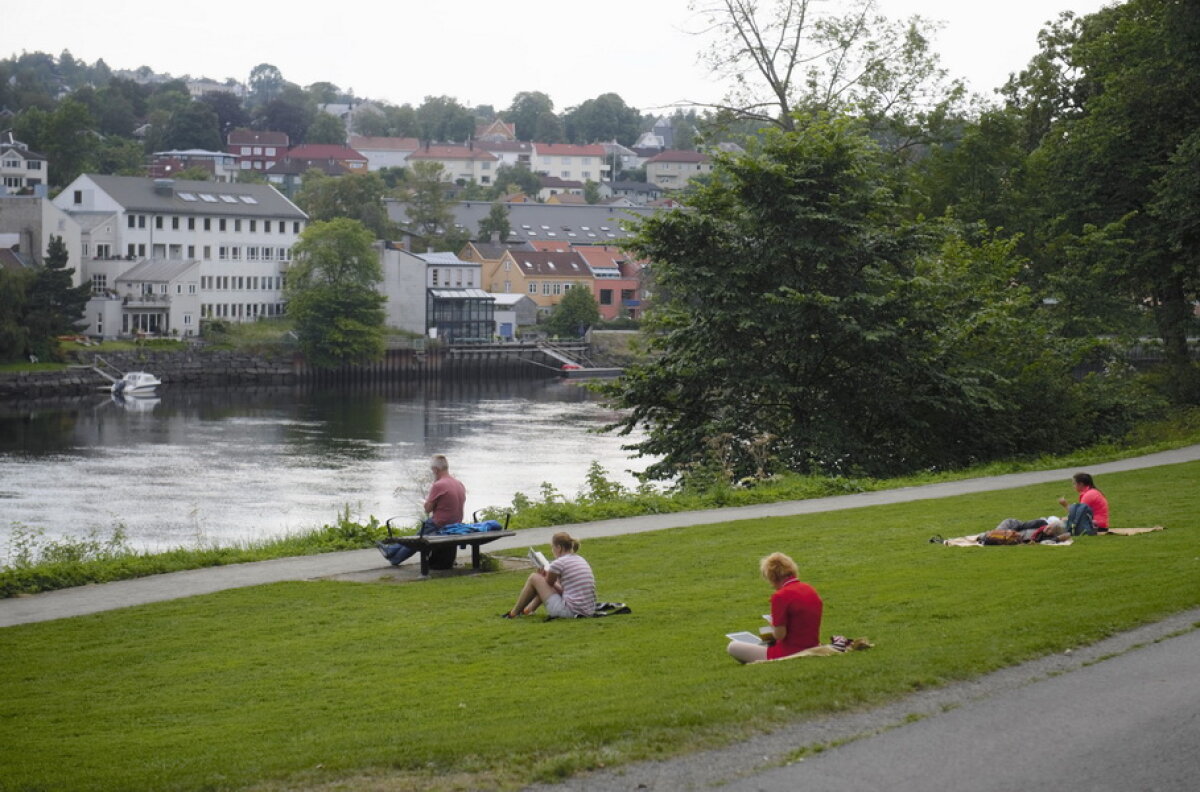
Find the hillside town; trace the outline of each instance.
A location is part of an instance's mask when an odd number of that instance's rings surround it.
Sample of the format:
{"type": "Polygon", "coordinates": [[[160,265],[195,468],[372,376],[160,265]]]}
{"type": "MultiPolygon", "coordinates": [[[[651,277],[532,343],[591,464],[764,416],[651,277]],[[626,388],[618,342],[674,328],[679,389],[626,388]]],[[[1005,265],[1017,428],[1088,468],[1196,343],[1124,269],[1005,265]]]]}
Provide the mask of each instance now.
{"type": "MultiPolygon", "coordinates": [[[[678,207],[680,193],[711,172],[714,152],[739,150],[735,142],[697,151],[687,117],[645,117],[641,128],[628,123],[639,116],[613,95],[627,145],[617,140],[567,143],[543,110],[538,118],[550,141],[518,134],[519,104],[525,99],[548,104],[539,94],[517,94],[512,112],[441,128],[441,138],[384,134],[392,108],[338,94],[327,84],[305,88],[312,118],[303,130],[263,128],[273,116],[263,111],[252,126],[233,126],[222,133],[220,148],[181,144],[208,139],[218,115],[210,111],[203,130],[194,134],[170,132],[187,112],[254,105],[280,112],[281,93],[298,90],[271,73],[272,85],[245,87],[233,81],[174,80],[146,71],[116,73],[100,91],[142,92],[152,100],[166,90],[178,93],[172,114],[126,117],[130,137],[147,152],[114,169],[73,173],[78,158],[63,163],[18,136],[37,109],[0,108],[0,252],[4,267],[27,268],[40,265],[52,237],[62,238],[78,284],[92,287],[81,332],[97,339],[198,336],[206,319],[244,322],[286,314],[285,283],[293,246],[310,223],[331,215],[313,216],[304,185],[359,179],[364,193],[381,220],[373,225],[389,327],[445,340],[513,340],[551,312],[570,288],[582,288],[593,296],[601,320],[638,320],[649,296],[643,263],[621,252],[633,221],[678,207]],[[419,221],[409,205],[419,179],[433,180],[440,219],[419,221]],[[155,149],[157,140],[181,145],[155,149]]],[[[59,109],[98,86],[82,85],[72,91],[58,78],[59,109]]],[[[119,136],[90,130],[105,147],[119,136]]],[[[223,125],[250,119],[246,112],[234,112],[223,125]]]]}

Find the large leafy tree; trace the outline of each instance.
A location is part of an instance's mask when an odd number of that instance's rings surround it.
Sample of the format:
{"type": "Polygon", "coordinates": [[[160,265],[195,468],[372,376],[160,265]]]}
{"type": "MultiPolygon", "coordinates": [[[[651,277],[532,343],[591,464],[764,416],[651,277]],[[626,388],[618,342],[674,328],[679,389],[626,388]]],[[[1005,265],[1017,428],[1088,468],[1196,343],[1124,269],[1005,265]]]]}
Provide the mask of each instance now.
{"type": "Polygon", "coordinates": [[[314,169],[306,173],[296,197],[297,204],[307,213],[312,220],[327,221],[342,217],[357,220],[377,238],[384,239],[389,238],[395,233],[395,225],[389,220],[383,203],[386,187],[381,177],[376,173],[329,176],[318,170],[314,169]]]}
{"type": "Polygon", "coordinates": [[[881,474],[928,465],[951,465],[1062,440],[1095,435],[1082,429],[1067,368],[1075,358],[1044,340],[1051,331],[1029,293],[1013,284],[1021,263],[1002,242],[976,249],[938,224],[906,225],[891,182],[892,168],[861,122],[817,117],[799,121],[796,131],[771,130],[746,156],[719,156],[712,180],[696,187],[687,212],[660,213],[642,222],[629,251],[650,263],[656,299],[647,317],[654,363],[633,366],[609,391],[616,404],[629,409],[620,427],[645,426],[648,437],[634,448],[660,458],[647,472],[653,477],[687,475],[714,458],[734,476],[781,470],[881,474]],[[1042,380],[1065,393],[1026,411],[1042,380]]]}
{"type": "Polygon", "coordinates": [[[0,266],[0,361],[7,362],[19,360],[29,351],[29,335],[28,330],[22,320],[25,312],[26,292],[32,273],[25,270],[11,270],[0,266]]]}
{"type": "Polygon", "coordinates": [[[585,286],[575,286],[568,289],[543,324],[544,329],[558,337],[581,337],[589,327],[599,321],[600,317],[598,304],[591,290],[585,286]]]}
{"type": "Polygon", "coordinates": [[[509,212],[503,203],[497,201],[492,203],[488,215],[481,220],[478,225],[479,239],[486,241],[495,236],[498,241],[504,242],[511,233],[509,212]]]}
{"type": "Polygon", "coordinates": [[[473,113],[454,98],[446,96],[426,96],[423,102],[416,110],[416,118],[419,135],[423,140],[438,141],[452,141],[465,142],[473,136],[475,129],[475,118],[473,113]]]}
{"type": "Polygon", "coordinates": [[[446,195],[446,186],[443,179],[444,169],[440,162],[418,161],[412,164],[407,184],[409,189],[407,207],[408,225],[412,232],[431,241],[441,238],[453,225],[453,216],[446,195]]]}
{"type": "Polygon", "coordinates": [[[312,365],[325,368],[379,359],[384,351],[383,335],[385,314],[382,307],[385,299],[375,288],[383,278],[378,256],[372,245],[373,235],[356,220],[339,218],[331,221],[310,223],[294,247],[295,260],[287,275],[285,292],[288,316],[294,320],[301,350],[312,365]]]}
{"type": "MultiPolygon", "coordinates": [[[[1089,281],[1103,291],[1120,293],[1132,305],[1148,304],[1166,348],[1178,396],[1190,400],[1200,399],[1200,380],[1188,358],[1187,335],[1196,329],[1191,308],[1200,297],[1200,270],[1192,245],[1200,214],[1194,191],[1200,104],[1200,5],[1172,0],[1128,0],[1071,23],[1061,22],[1043,42],[1046,49],[1027,73],[1023,92],[1013,91],[1016,106],[1045,131],[1031,157],[1045,221],[1040,230],[1048,253],[1064,238],[1076,244],[1105,230],[1098,240],[1108,249],[1093,247],[1087,270],[1076,278],[1089,281]],[[1112,245],[1113,238],[1125,240],[1125,245],[1112,245]]],[[[1046,260],[1042,268],[1054,268],[1055,261],[1046,260]]]]}
{"type": "Polygon", "coordinates": [[[508,109],[502,112],[503,119],[507,122],[515,124],[517,138],[524,141],[537,140],[544,142],[552,142],[537,136],[539,119],[543,114],[553,115],[554,103],[547,94],[537,91],[523,91],[515,95],[508,109]]]}
{"type": "Polygon", "coordinates": [[[637,109],[629,107],[617,93],[606,93],[586,101],[566,112],[564,122],[567,138],[573,143],[591,143],[615,140],[626,146],[632,145],[639,136],[641,129],[641,115],[637,109]]]}
{"type": "Polygon", "coordinates": [[[167,123],[162,141],[164,148],[176,150],[199,149],[218,151],[224,149],[223,140],[219,127],[219,119],[212,106],[204,102],[193,101],[171,114],[170,119],[167,123]]]}
{"type": "Polygon", "coordinates": [[[325,112],[318,112],[309,126],[305,134],[305,142],[319,144],[330,144],[345,145],[347,138],[346,128],[341,119],[325,112]]]}

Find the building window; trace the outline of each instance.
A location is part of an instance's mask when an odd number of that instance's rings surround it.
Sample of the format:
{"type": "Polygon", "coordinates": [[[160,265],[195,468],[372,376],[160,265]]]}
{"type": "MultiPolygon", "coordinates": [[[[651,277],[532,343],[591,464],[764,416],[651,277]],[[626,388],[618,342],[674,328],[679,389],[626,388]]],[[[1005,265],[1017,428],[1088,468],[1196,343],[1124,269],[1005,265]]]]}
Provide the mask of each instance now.
{"type": "Polygon", "coordinates": [[[146,257],[146,246],[143,242],[138,244],[137,255],[140,257],[146,257]]]}
{"type": "Polygon", "coordinates": [[[551,293],[551,282],[544,282],[542,285],[542,292],[543,296],[549,296],[551,293]]]}
{"type": "Polygon", "coordinates": [[[195,259],[195,246],[190,244],[187,248],[187,259],[195,259]]]}
{"type": "Polygon", "coordinates": [[[195,217],[188,217],[187,227],[189,231],[195,230],[195,217]]]}
{"type": "Polygon", "coordinates": [[[219,260],[228,260],[228,248],[225,246],[218,246],[218,256],[219,260]]]}
{"type": "Polygon", "coordinates": [[[293,233],[298,234],[300,233],[300,221],[293,221],[293,233]]]}
{"type": "Polygon", "coordinates": [[[256,232],[256,228],[257,224],[256,220],[252,219],[249,222],[249,232],[256,232]]]}
{"type": "Polygon", "coordinates": [[[183,284],[176,284],[176,294],[178,295],[182,295],[183,293],[183,284]]]}
{"type": "Polygon", "coordinates": [[[160,216],[155,216],[154,221],[156,229],[163,229],[163,216],[159,215],[160,216]]]}
{"type": "Polygon", "coordinates": [[[83,203],[83,194],[82,190],[75,190],[73,193],[73,202],[76,206],[83,203]]]}
{"type": "Polygon", "coordinates": [[[194,295],[197,291],[196,284],[194,283],[188,283],[188,294],[194,295]]]}
{"type": "Polygon", "coordinates": [[[599,303],[601,305],[612,305],[613,299],[613,290],[609,289],[601,289],[599,303]]]}
{"type": "Polygon", "coordinates": [[[183,316],[183,325],[192,325],[192,315],[189,313],[185,313],[183,316]]]}
{"type": "Polygon", "coordinates": [[[172,230],[179,230],[180,224],[178,216],[172,216],[172,230]]]}
{"type": "Polygon", "coordinates": [[[130,242],[127,246],[127,257],[131,259],[135,257],[136,253],[136,245],[130,242]]]}
{"type": "Polygon", "coordinates": [[[204,218],[203,223],[203,231],[211,231],[211,218],[204,218]]]}
{"type": "Polygon", "coordinates": [[[107,274],[94,273],[92,276],[92,294],[102,294],[107,288],[107,274]]]}
{"type": "Polygon", "coordinates": [[[553,294],[557,296],[562,293],[562,284],[556,282],[553,286],[553,294]]]}
{"type": "Polygon", "coordinates": [[[435,268],[431,270],[431,285],[435,287],[439,285],[439,274],[440,276],[439,269],[435,268]]]}
{"type": "Polygon", "coordinates": [[[259,248],[255,246],[250,246],[246,248],[247,256],[247,260],[252,261],[257,261],[259,257],[259,248]]]}
{"type": "Polygon", "coordinates": [[[203,247],[203,258],[206,260],[211,260],[212,256],[211,255],[211,246],[207,245],[203,247]]]}
{"type": "Polygon", "coordinates": [[[234,219],[234,231],[239,233],[242,229],[242,224],[240,219],[234,219]]]}
{"type": "Polygon", "coordinates": [[[241,251],[240,247],[236,246],[232,246],[230,249],[230,256],[231,260],[241,260],[241,251]]]}
{"type": "Polygon", "coordinates": [[[247,146],[241,146],[240,151],[241,155],[251,155],[251,147],[247,146]]]}
{"type": "Polygon", "coordinates": [[[127,227],[131,229],[135,227],[136,221],[136,216],[130,213],[127,217],[127,227]]]}
{"type": "Polygon", "coordinates": [[[528,292],[531,294],[537,294],[537,282],[530,282],[528,288],[528,292]]]}
{"type": "Polygon", "coordinates": [[[218,222],[218,230],[222,232],[226,231],[226,220],[222,217],[218,222]]]}

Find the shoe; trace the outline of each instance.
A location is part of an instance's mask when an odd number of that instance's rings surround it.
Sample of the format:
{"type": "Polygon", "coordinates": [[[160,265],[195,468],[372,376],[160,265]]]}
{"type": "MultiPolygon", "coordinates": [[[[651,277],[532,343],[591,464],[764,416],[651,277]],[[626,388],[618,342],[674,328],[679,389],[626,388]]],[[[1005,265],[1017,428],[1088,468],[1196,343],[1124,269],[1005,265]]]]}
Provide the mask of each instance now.
{"type": "Polygon", "coordinates": [[[501,614],[501,618],[508,619],[515,619],[519,617],[510,611],[501,614]]]}
{"type": "Polygon", "coordinates": [[[388,552],[388,545],[386,545],[381,541],[377,541],[375,544],[377,548],[386,559],[390,560],[388,552]]]}

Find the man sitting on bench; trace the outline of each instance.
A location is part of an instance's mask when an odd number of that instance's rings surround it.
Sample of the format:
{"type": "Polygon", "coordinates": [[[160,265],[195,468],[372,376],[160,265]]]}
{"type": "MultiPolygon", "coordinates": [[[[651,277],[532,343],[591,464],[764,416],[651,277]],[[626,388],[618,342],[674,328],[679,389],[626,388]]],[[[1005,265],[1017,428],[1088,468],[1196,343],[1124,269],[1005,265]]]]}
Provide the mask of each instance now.
{"type": "MultiPolygon", "coordinates": [[[[428,516],[423,523],[421,534],[425,536],[439,534],[446,526],[462,522],[466,493],[464,485],[449,474],[447,457],[439,454],[431,457],[431,469],[435,478],[423,507],[428,516]]],[[[419,551],[399,544],[376,543],[384,557],[395,567],[419,551]]]]}

